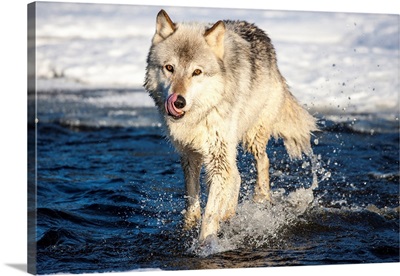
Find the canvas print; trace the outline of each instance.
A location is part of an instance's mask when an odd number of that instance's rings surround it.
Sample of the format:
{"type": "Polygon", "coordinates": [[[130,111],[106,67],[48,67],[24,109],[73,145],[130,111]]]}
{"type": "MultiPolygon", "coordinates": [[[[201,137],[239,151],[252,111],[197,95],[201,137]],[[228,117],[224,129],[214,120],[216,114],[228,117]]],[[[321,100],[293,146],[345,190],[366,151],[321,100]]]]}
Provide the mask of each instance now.
{"type": "Polygon", "coordinates": [[[50,2],[36,2],[28,6],[28,271],[33,274],[78,273],[153,270],[186,270],[283,266],[382,263],[399,262],[399,24],[399,15],[279,11],[218,8],[97,4],[50,2]]]}

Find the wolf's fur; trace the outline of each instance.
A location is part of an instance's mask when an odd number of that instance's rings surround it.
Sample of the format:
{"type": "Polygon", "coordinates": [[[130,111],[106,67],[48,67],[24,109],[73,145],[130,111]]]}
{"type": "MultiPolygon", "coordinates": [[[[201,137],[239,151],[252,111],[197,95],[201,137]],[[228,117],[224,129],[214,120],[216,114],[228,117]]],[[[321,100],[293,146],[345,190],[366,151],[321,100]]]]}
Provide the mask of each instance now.
{"type": "Polygon", "coordinates": [[[266,151],[266,145],[271,136],[275,138],[283,138],[285,146],[291,158],[302,158],[302,153],[311,154],[310,137],[311,131],[316,130],[315,119],[304,109],[300,106],[289,90],[285,80],[278,70],[275,50],[269,38],[261,29],[244,21],[219,21],[213,25],[196,23],[173,23],[165,11],[161,10],[157,16],[156,30],[148,56],[145,87],[154,100],[165,123],[167,136],[181,155],[181,162],[185,177],[187,206],[185,214],[185,228],[191,228],[201,220],[200,241],[204,241],[209,236],[213,237],[217,234],[220,222],[233,216],[236,211],[241,180],[236,163],[237,147],[240,143],[255,157],[258,176],[253,199],[259,202],[270,201],[269,172],[269,161],[266,151]],[[204,164],[208,189],[208,200],[202,218],[199,201],[200,184],[199,180],[200,170],[204,164]],[[178,104],[178,94],[185,99],[184,104],[178,104]]]}

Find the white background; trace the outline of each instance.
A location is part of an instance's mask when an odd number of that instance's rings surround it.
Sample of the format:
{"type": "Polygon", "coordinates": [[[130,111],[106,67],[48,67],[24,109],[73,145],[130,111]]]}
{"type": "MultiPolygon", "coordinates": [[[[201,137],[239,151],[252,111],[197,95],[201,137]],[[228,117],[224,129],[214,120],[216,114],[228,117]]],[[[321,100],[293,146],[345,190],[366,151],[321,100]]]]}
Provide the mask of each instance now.
{"type": "MultiPolygon", "coordinates": [[[[0,274],[7,276],[26,274],[27,250],[27,192],[27,119],[27,76],[27,39],[27,5],[30,1],[4,1],[0,11],[1,28],[0,75],[2,97],[0,101],[1,149],[0,153],[1,157],[1,177],[0,181],[1,187],[0,197],[1,208],[0,245],[1,249],[0,274]]],[[[245,1],[229,1],[229,5],[210,0],[196,1],[191,0],[181,1],[155,1],[135,0],[127,1],[117,0],[116,3],[123,4],[190,6],[245,8],[283,10],[324,11],[400,14],[400,6],[397,0],[352,1],[346,0],[325,1],[311,0],[294,1],[286,0],[273,1],[267,0],[259,1],[255,4],[245,1]]],[[[400,264],[389,264],[347,265],[302,267],[267,268],[190,271],[191,275],[201,275],[205,274],[216,275],[224,275],[248,273],[260,275],[269,274],[289,275],[300,273],[304,275],[392,275],[400,272],[400,264]]],[[[147,275],[186,275],[188,271],[172,272],[156,272],[140,272],[147,275]]],[[[128,272],[126,273],[110,273],[104,275],[135,275],[139,272],[128,272]]],[[[112,3],[112,1],[89,1],[83,2],[98,3],[112,3]]]]}

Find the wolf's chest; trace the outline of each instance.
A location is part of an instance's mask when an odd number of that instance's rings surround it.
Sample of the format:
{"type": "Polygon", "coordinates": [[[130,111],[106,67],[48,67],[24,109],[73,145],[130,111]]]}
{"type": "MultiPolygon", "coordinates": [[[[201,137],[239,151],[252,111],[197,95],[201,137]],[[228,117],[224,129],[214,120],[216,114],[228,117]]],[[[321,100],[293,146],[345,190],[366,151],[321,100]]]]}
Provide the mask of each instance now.
{"type": "Polygon", "coordinates": [[[210,136],[210,131],[205,125],[201,124],[196,126],[190,125],[190,126],[182,124],[169,124],[168,128],[169,130],[169,137],[171,141],[178,150],[185,148],[189,148],[198,152],[204,152],[208,140],[210,136]]]}
{"type": "Polygon", "coordinates": [[[221,119],[215,121],[214,120],[207,119],[195,125],[175,124],[173,123],[168,125],[169,133],[169,137],[171,141],[178,150],[182,150],[186,148],[189,148],[204,155],[207,155],[212,147],[218,147],[221,143],[232,142],[236,140],[235,126],[233,126],[221,119]]]}

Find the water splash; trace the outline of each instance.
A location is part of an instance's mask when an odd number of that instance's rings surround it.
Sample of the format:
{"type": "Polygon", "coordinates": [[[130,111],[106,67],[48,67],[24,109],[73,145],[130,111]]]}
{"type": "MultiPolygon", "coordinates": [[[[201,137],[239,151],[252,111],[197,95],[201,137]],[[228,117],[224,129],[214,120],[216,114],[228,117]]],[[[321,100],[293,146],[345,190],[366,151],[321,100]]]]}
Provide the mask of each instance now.
{"type": "Polygon", "coordinates": [[[322,175],[322,180],[329,178],[330,173],[323,168],[321,157],[311,153],[310,157],[312,176],[311,184],[308,188],[302,187],[288,193],[283,187],[272,191],[272,203],[262,204],[254,202],[251,198],[247,198],[238,205],[237,213],[235,217],[221,225],[221,229],[218,237],[213,238],[207,245],[199,249],[198,242],[194,239],[189,251],[203,257],[213,254],[243,248],[255,248],[267,245],[272,242],[284,242],[284,231],[292,225],[297,223],[309,208],[318,203],[313,191],[318,187],[318,175],[322,175]]]}

